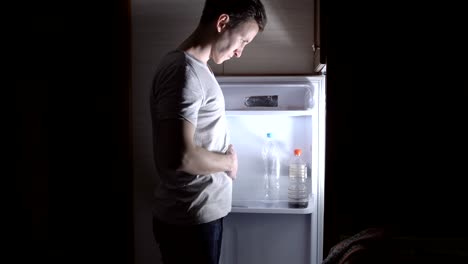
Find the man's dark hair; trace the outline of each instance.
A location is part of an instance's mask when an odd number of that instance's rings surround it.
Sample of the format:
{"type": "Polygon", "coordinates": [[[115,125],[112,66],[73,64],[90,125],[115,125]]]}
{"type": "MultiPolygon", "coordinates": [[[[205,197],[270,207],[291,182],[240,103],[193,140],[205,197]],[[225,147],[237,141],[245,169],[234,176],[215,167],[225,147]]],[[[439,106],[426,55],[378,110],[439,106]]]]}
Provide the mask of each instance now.
{"type": "Polygon", "coordinates": [[[250,19],[254,19],[257,23],[259,27],[259,31],[263,31],[265,27],[267,20],[266,13],[263,5],[260,0],[206,0],[200,21],[200,24],[206,25],[216,20],[222,14],[227,14],[230,18],[228,24],[227,24],[229,28],[234,28],[240,24],[240,23],[248,21],[250,19]]]}

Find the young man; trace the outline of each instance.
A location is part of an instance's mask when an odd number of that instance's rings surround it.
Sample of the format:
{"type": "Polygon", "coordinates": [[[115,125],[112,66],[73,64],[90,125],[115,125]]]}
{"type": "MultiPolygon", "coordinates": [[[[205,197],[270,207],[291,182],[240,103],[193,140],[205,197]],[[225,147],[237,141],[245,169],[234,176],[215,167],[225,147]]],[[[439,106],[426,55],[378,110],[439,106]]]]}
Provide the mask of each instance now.
{"type": "Polygon", "coordinates": [[[159,245],[164,264],[183,263],[192,263],[215,264],[219,262],[223,228],[223,218],[231,211],[232,181],[236,178],[237,168],[237,155],[233,147],[229,142],[229,135],[226,124],[224,98],[216,78],[207,63],[210,59],[219,64],[234,57],[239,59],[243,50],[266,25],[266,16],[263,4],[258,0],[206,0],[203,12],[198,27],[178,48],[168,53],[161,61],[156,71],[150,96],[151,113],[152,117],[154,158],[158,181],[155,192],[155,202],[153,224],[155,238],[159,245]]]}

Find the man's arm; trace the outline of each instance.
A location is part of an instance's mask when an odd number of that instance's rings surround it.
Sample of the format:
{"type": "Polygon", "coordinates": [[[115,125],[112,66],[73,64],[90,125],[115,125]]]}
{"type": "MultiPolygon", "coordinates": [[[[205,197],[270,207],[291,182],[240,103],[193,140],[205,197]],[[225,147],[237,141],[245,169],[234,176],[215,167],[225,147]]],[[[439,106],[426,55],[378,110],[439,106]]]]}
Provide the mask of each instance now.
{"type": "Polygon", "coordinates": [[[195,128],[189,121],[178,119],[169,119],[159,122],[157,143],[158,147],[158,156],[160,164],[165,164],[171,169],[182,171],[192,174],[208,174],[223,171],[227,172],[228,176],[235,180],[238,169],[237,155],[231,144],[226,153],[213,152],[195,145],[193,140],[195,128]]]}

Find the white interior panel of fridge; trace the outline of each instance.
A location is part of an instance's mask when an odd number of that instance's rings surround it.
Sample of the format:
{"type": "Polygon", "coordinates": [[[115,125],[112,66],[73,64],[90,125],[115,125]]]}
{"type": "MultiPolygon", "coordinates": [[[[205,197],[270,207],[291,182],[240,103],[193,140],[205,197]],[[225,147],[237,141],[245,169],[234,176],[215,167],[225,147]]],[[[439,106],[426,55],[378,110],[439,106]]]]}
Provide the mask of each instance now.
{"type": "MultiPolygon", "coordinates": [[[[302,157],[307,163],[307,167],[311,169],[311,154],[312,144],[311,137],[306,135],[311,132],[312,116],[262,115],[252,115],[238,116],[227,116],[229,128],[231,132],[231,141],[234,146],[238,156],[239,169],[237,178],[233,184],[233,207],[242,209],[247,207],[266,208],[288,208],[287,198],[288,184],[288,168],[289,160],[293,155],[294,148],[301,148],[303,152],[302,157]],[[271,201],[265,200],[264,183],[264,167],[261,153],[263,145],[267,138],[266,133],[271,133],[279,148],[280,160],[280,196],[278,201],[271,201]]],[[[308,181],[310,186],[310,169],[308,169],[308,181]]],[[[311,193],[311,187],[307,190],[311,193]]],[[[301,212],[304,210],[295,210],[301,212]]]]}
{"type": "Polygon", "coordinates": [[[220,259],[220,263],[225,264],[258,264],[262,263],[275,264],[311,264],[311,256],[310,250],[312,246],[310,225],[311,219],[311,214],[299,215],[298,214],[292,215],[280,214],[273,217],[269,214],[232,214],[225,218],[224,225],[224,232],[222,246],[222,253],[220,259]]]}
{"type": "Polygon", "coordinates": [[[311,169],[314,165],[312,160],[314,121],[313,117],[315,96],[318,83],[305,79],[290,80],[269,78],[265,79],[248,77],[238,77],[234,79],[219,81],[225,98],[226,114],[232,142],[238,155],[239,163],[238,176],[233,185],[233,212],[278,213],[309,213],[313,211],[314,184],[313,173],[311,169]],[[288,179],[289,163],[295,148],[300,148],[302,152],[302,159],[306,162],[308,170],[307,189],[309,199],[308,208],[289,208],[288,201],[288,179]],[[274,200],[265,199],[265,182],[263,161],[261,151],[267,137],[267,133],[271,133],[279,148],[280,162],[280,196],[274,200]]]}

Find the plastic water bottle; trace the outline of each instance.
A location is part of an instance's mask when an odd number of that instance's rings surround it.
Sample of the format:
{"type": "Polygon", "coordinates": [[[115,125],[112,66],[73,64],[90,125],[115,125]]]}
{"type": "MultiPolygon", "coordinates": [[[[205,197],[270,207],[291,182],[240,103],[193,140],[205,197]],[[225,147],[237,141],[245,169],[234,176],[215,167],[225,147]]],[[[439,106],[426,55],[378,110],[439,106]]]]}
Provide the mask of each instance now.
{"type": "Polygon", "coordinates": [[[288,196],[288,201],[289,207],[296,208],[306,208],[308,205],[308,199],[307,176],[307,166],[302,157],[302,149],[294,149],[294,155],[291,159],[289,165],[289,173],[288,196]]]}
{"type": "Polygon", "coordinates": [[[280,162],[279,151],[278,147],[276,143],[272,137],[272,133],[266,133],[267,138],[262,150],[262,156],[264,163],[264,169],[265,173],[264,176],[265,200],[279,200],[280,184],[280,162]]]}

